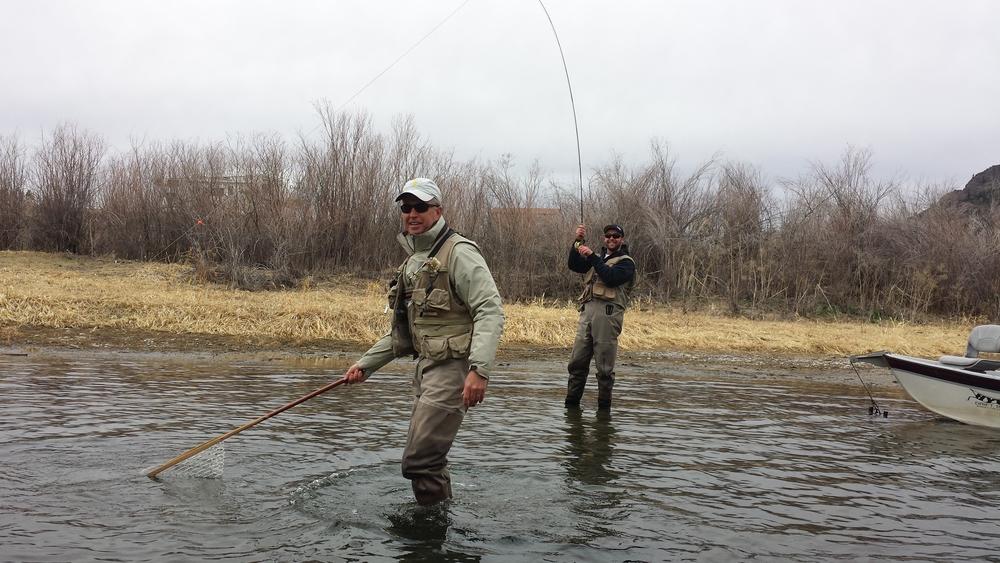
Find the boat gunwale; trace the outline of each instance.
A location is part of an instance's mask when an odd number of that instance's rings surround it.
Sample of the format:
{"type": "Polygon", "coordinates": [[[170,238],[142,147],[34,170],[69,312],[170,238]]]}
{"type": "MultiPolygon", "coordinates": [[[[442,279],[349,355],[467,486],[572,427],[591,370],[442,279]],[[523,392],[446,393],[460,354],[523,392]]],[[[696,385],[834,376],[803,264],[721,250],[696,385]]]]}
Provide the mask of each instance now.
{"type": "Polygon", "coordinates": [[[954,384],[1000,392],[1000,375],[994,375],[961,367],[943,364],[938,361],[894,354],[884,354],[885,358],[889,368],[908,372],[930,378],[940,380],[954,384]]]}

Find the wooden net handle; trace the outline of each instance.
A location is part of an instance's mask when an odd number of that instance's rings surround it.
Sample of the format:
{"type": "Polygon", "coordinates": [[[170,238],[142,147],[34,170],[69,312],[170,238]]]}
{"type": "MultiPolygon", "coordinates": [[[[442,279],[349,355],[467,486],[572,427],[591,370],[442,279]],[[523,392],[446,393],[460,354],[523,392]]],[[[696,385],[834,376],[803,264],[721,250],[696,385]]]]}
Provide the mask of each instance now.
{"type": "Polygon", "coordinates": [[[346,378],[342,378],[313,391],[308,394],[271,411],[256,419],[215,438],[209,440],[189,450],[150,470],[143,472],[147,477],[154,478],[160,473],[181,462],[233,436],[299,404],[328,391],[346,382],[346,378]]]}

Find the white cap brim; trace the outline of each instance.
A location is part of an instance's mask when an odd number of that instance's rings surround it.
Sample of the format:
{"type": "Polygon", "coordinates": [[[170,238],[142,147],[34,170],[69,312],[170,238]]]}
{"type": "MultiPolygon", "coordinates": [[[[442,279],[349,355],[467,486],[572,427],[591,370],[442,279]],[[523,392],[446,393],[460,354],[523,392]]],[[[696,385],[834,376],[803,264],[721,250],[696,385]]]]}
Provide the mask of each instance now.
{"type": "Polygon", "coordinates": [[[395,200],[398,201],[406,195],[411,195],[424,202],[429,202],[435,199],[439,204],[441,200],[441,192],[437,185],[432,180],[425,178],[415,178],[405,183],[402,190],[395,200]]]}

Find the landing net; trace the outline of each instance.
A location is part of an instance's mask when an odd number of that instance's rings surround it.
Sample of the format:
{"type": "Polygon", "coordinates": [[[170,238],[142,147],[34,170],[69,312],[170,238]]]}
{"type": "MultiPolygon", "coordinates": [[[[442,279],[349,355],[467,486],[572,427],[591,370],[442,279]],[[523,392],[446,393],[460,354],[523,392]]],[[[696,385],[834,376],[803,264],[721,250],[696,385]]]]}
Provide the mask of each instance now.
{"type": "Polygon", "coordinates": [[[174,477],[213,478],[221,478],[223,474],[225,457],[225,445],[221,442],[197,454],[166,469],[157,476],[161,477],[167,475],[174,477]]]}

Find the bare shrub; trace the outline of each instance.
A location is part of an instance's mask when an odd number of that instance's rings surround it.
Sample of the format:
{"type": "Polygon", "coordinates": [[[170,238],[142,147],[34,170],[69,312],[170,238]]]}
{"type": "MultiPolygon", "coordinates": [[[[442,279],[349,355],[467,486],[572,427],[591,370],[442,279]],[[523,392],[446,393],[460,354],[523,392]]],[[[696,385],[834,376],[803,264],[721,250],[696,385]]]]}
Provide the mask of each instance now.
{"type": "Polygon", "coordinates": [[[716,204],[717,232],[710,247],[715,274],[720,286],[720,292],[724,294],[731,313],[739,314],[744,303],[755,309],[767,302],[775,291],[776,272],[779,268],[767,253],[768,247],[767,240],[771,236],[773,208],[768,189],[755,169],[747,165],[728,163],[722,166],[717,182],[716,204]]]}
{"type": "Polygon", "coordinates": [[[166,182],[166,157],[159,144],[146,148],[134,145],[129,153],[110,158],[105,165],[104,184],[99,198],[100,204],[101,220],[95,224],[95,251],[128,259],[152,260],[162,255],[170,243],[166,226],[166,207],[168,203],[162,190],[166,182]]]}
{"type": "Polygon", "coordinates": [[[167,173],[161,187],[161,201],[165,202],[164,222],[173,236],[168,244],[195,264],[195,269],[202,278],[248,290],[270,289],[292,285],[302,273],[291,257],[300,251],[301,238],[296,235],[297,229],[292,212],[302,208],[294,206],[289,177],[290,161],[283,142],[274,136],[258,135],[250,138],[237,137],[228,146],[216,145],[199,148],[175,144],[168,159],[167,173]]]}
{"type": "Polygon", "coordinates": [[[103,140],[84,131],[80,131],[73,125],[65,124],[56,128],[49,137],[43,138],[41,146],[35,153],[33,163],[33,187],[37,194],[37,200],[30,226],[34,247],[45,250],[78,253],[88,252],[91,248],[89,233],[90,221],[99,185],[99,167],[105,148],[103,140]]]}
{"type": "Polygon", "coordinates": [[[796,313],[803,312],[803,305],[812,310],[825,308],[834,313],[843,310],[858,312],[875,310],[880,306],[879,291],[888,286],[888,261],[892,259],[885,246],[880,210],[886,199],[897,191],[898,185],[892,181],[877,181],[871,177],[871,151],[848,148],[837,166],[832,167],[814,162],[810,175],[784,184],[792,195],[786,209],[782,228],[780,250],[789,260],[785,273],[785,282],[794,298],[793,307],[796,313]]]}
{"type": "Polygon", "coordinates": [[[15,249],[20,248],[25,215],[27,211],[27,173],[21,146],[15,136],[7,137],[0,136],[0,249],[15,249]]]}
{"type": "Polygon", "coordinates": [[[478,242],[506,299],[541,301],[571,299],[578,291],[579,277],[565,267],[574,225],[582,220],[590,227],[589,245],[598,248],[603,224],[622,223],[638,269],[636,303],[678,301],[686,308],[723,305],[731,314],[756,314],[770,308],[801,315],[849,314],[919,319],[929,315],[1000,317],[1000,208],[945,205],[944,185],[905,201],[896,181],[873,177],[870,151],[848,148],[837,163],[813,163],[806,174],[780,183],[785,191],[776,195],[762,173],[749,165],[712,159],[682,174],[667,146],[653,140],[647,161],[629,166],[618,156],[595,168],[585,191],[548,180],[536,161],[523,176],[516,175],[513,156],[503,155],[494,161],[458,161],[450,152],[437,150],[419,135],[412,118],[396,118],[388,135],[377,131],[367,113],[334,113],[329,106],[319,106],[323,136],[314,140],[302,138],[291,148],[275,135],[257,135],[208,144],[177,142],[132,147],[130,151],[105,159],[103,141],[70,125],[60,126],[29,153],[13,138],[0,137],[0,247],[112,254],[123,258],[190,262],[197,277],[246,289],[286,287],[325,273],[347,273],[371,278],[389,276],[405,255],[396,242],[401,218],[393,198],[406,179],[432,177],[442,189],[447,220],[454,229],[478,242]]]}
{"type": "Polygon", "coordinates": [[[893,284],[886,293],[887,307],[907,318],[919,320],[931,313],[996,319],[1000,313],[1000,300],[996,297],[1000,288],[1000,256],[995,250],[1000,244],[1000,215],[996,208],[980,210],[954,204],[938,204],[947,188],[943,186],[926,188],[913,203],[898,201],[889,218],[888,243],[895,259],[893,284]]]}
{"type": "Polygon", "coordinates": [[[476,222],[486,228],[476,235],[498,284],[505,297],[512,299],[529,299],[534,297],[561,296],[567,291],[566,260],[565,254],[571,240],[571,228],[564,220],[560,210],[542,197],[542,173],[536,161],[530,168],[527,177],[522,180],[510,176],[512,161],[508,158],[503,159],[492,168],[482,170],[482,178],[489,200],[478,200],[483,219],[476,222]]]}
{"type": "MultiPolygon", "coordinates": [[[[654,141],[651,148],[651,162],[635,170],[627,168],[618,157],[609,165],[598,169],[593,184],[593,196],[587,206],[597,216],[590,221],[598,228],[610,222],[620,223],[626,228],[631,253],[635,257],[640,271],[658,298],[666,300],[675,297],[697,299],[711,293],[709,275],[705,262],[705,247],[714,210],[714,196],[710,173],[715,161],[705,162],[684,179],[680,177],[666,147],[654,141]]],[[[640,277],[638,290],[642,290],[644,280],[640,277]]]]}
{"type": "MultiPolygon", "coordinates": [[[[302,242],[311,267],[352,268],[357,272],[384,269],[394,254],[393,232],[399,224],[398,212],[392,213],[391,195],[402,182],[391,176],[392,168],[386,165],[387,142],[373,130],[370,117],[365,113],[335,115],[329,107],[319,108],[325,135],[323,142],[318,144],[302,139],[295,190],[304,203],[308,238],[302,242]]],[[[412,132],[404,130],[395,149],[399,155],[406,155],[414,148],[407,146],[412,132]]]]}

